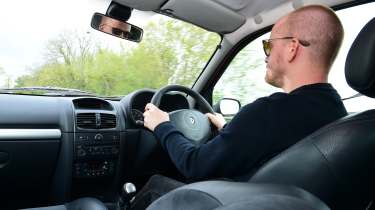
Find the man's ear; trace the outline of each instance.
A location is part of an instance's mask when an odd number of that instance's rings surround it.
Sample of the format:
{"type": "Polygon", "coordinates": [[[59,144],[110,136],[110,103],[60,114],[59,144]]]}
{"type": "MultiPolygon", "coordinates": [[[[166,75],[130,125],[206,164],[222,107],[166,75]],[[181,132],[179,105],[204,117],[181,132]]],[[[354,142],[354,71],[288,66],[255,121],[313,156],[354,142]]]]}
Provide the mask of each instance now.
{"type": "Polygon", "coordinates": [[[298,43],[299,41],[295,38],[293,38],[291,42],[290,41],[288,45],[287,58],[288,62],[292,62],[295,58],[297,55],[297,53],[299,49],[299,43],[298,43]]]}

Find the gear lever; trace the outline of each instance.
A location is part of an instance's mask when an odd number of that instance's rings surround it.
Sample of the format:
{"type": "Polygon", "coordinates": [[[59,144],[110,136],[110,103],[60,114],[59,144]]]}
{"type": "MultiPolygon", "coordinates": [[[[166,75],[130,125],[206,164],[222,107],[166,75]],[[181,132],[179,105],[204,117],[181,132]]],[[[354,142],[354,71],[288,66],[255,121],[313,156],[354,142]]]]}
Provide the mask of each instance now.
{"type": "Polygon", "coordinates": [[[124,209],[124,210],[128,209],[133,198],[136,193],[136,188],[134,184],[132,183],[125,183],[122,188],[121,192],[121,196],[120,196],[118,204],[120,209],[124,209]]]}

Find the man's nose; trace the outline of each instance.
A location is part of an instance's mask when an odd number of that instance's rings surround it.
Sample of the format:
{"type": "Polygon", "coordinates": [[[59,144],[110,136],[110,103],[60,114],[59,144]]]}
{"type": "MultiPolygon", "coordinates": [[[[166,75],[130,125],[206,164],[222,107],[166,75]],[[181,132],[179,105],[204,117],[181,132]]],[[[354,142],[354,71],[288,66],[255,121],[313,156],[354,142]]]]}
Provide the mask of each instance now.
{"type": "Polygon", "coordinates": [[[268,62],[269,57],[267,57],[269,56],[265,57],[265,61],[264,59],[265,63],[269,63],[268,62]]]}

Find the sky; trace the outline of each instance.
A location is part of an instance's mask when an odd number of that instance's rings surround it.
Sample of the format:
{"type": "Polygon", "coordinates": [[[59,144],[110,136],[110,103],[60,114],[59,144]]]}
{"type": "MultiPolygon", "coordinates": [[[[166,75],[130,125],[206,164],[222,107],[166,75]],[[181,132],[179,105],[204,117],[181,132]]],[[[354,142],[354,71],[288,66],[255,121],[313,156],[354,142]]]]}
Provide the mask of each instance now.
{"type": "MultiPolygon", "coordinates": [[[[31,69],[43,63],[45,46],[48,41],[63,31],[77,29],[95,36],[95,40],[99,40],[103,45],[107,45],[112,48],[118,46],[121,42],[129,46],[133,43],[113,37],[91,29],[90,24],[91,17],[94,12],[106,13],[105,12],[111,0],[21,0],[15,1],[9,0],[5,0],[0,2],[0,18],[1,22],[0,33],[0,65],[9,77],[14,79],[21,75],[29,73],[31,69]]],[[[345,31],[345,40],[339,55],[331,71],[330,80],[339,91],[342,96],[345,97],[355,94],[355,91],[350,88],[346,83],[344,75],[344,66],[346,55],[351,43],[354,38],[367,21],[374,17],[375,3],[371,3],[357,8],[351,8],[351,13],[347,10],[338,11],[339,16],[344,25],[345,31]]],[[[133,13],[129,22],[141,27],[146,23],[146,19],[152,15],[148,12],[133,13]]],[[[0,87],[4,85],[4,77],[0,76],[0,87]]],[[[364,104],[371,105],[375,105],[372,101],[364,104]]],[[[349,106],[358,106],[354,104],[349,106]]]]}
{"type": "MultiPolygon", "coordinates": [[[[0,20],[2,20],[0,30],[0,65],[6,73],[13,79],[23,74],[27,74],[32,67],[40,65],[43,61],[45,47],[48,40],[55,37],[60,33],[64,31],[75,30],[85,33],[90,33],[104,45],[108,45],[112,48],[122,42],[129,45],[131,42],[113,37],[97,31],[90,27],[90,23],[93,12],[105,13],[110,1],[108,0],[44,0],[21,0],[15,1],[7,0],[0,3],[0,20]],[[21,6],[19,2],[23,2],[21,6]]],[[[136,20],[143,20],[152,14],[146,12],[142,13],[138,12],[137,14],[133,14],[129,22],[137,25],[141,27],[144,23],[136,20]],[[141,19],[136,17],[142,16],[141,19]]],[[[3,85],[4,77],[0,77],[0,87],[3,85]]]]}
{"type": "Polygon", "coordinates": [[[43,51],[47,41],[56,36],[63,30],[74,28],[79,28],[90,30],[89,25],[92,12],[96,8],[104,8],[101,2],[94,0],[90,0],[90,10],[86,9],[89,1],[73,0],[58,1],[34,0],[31,1],[25,0],[20,1],[2,1],[0,8],[0,20],[4,20],[0,29],[0,64],[7,74],[14,78],[22,74],[27,73],[27,69],[40,63],[43,59],[43,51]],[[52,6],[59,10],[48,10],[52,6]],[[22,5],[18,4],[22,1],[22,5]]]}

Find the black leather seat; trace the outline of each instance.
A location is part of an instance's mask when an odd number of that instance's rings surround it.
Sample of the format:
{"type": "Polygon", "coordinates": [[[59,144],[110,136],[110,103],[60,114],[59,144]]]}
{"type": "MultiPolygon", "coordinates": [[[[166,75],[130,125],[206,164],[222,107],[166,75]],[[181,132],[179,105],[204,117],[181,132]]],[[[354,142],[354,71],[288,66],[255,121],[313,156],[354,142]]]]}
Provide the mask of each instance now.
{"type": "Polygon", "coordinates": [[[60,205],[44,207],[32,208],[23,210],[107,210],[107,208],[100,200],[93,198],[87,197],[85,198],[81,198],[73,201],[69,203],[63,204],[65,205],[60,205]]]}
{"type": "MultiPolygon", "coordinates": [[[[272,159],[265,164],[257,171],[249,181],[253,183],[264,183],[281,184],[299,187],[315,195],[333,209],[366,209],[374,195],[375,184],[375,110],[370,110],[351,115],[343,118],[322,128],[272,159]]],[[[290,201],[288,195],[302,202],[311,201],[303,194],[295,193],[295,189],[283,190],[273,186],[259,186],[247,183],[219,182],[202,182],[185,186],[169,193],[157,200],[148,208],[149,210],[160,209],[257,209],[325,209],[314,199],[304,207],[290,201]],[[275,198],[268,197],[272,194],[275,198]],[[264,205],[268,201],[269,206],[264,205]]],[[[375,17],[360,32],[349,51],[346,62],[345,73],[348,84],[354,89],[361,93],[370,97],[375,97],[375,17]]]]}
{"type": "Polygon", "coordinates": [[[267,184],[259,184],[219,181],[207,181],[205,182],[200,182],[183,186],[163,196],[151,204],[147,209],[148,210],[228,210],[328,210],[329,208],[322,202],[306,191],[291,186],[287,186],[267,184]]]}

